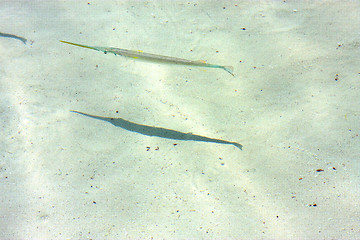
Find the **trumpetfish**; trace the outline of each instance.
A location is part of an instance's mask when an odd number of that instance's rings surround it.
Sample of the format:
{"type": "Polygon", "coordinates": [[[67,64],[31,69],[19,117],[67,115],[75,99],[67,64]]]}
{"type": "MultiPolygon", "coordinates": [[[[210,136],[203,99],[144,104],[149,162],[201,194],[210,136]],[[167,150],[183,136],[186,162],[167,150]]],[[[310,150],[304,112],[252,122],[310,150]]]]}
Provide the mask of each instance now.
{"type": "Polygon", "coordinates": [[[215,64],[205,63],[207,62],[202,60],[194,61],[185,59],[166,56],[159,55],[150,53],[146,53],[141,51],[137,51],[117,48],[111,47],[101,47],[84,45],[65,41],[60,40],[60,42],[76,46],[90,49],[103,52],[106,54],[109,53],[113,53],[114,55],[118,55],[135,59],[143,60],[153,62],[166,63],[171,64],[184,65],[201,67],[212,68],[217,68],[222,69],[234,76],[233,71],[233,66],[224,66],[215,64]]]}

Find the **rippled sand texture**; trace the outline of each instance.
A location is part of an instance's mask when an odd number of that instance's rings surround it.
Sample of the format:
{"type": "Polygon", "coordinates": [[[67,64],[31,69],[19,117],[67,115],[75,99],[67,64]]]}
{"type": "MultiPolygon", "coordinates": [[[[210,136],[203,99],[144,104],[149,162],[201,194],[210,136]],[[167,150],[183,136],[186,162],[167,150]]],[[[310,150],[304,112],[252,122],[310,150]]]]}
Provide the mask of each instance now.
{"type": "Polygon", "coordinates": [[[359,170],[359,115],[359,65],[359,3],[354,1],[203,1],[1,1],[0,6],[0,118],[1,129],[0,188],[0,239],[250,239],[356,239],[359,235],[359,170]],[[183,59],[198,60],[234,67],[234,77],[222,70],[139,61],[63,44],[59,40],[96,46],[105,46],[136,50],[183,59]]]}

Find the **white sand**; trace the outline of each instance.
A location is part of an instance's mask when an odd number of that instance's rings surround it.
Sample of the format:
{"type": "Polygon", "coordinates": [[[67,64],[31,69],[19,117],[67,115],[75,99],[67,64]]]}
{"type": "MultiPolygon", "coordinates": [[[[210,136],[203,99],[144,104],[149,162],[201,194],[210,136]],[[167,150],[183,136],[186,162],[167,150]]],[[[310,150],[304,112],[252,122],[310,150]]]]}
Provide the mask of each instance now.
{"type": "Polygon", "coordinates": [[[311,2],[287,1],[210,2],[164,1],[146,3],[141,1],[82,1],[4,1],[0,1],[0,32],[14,34],[29,39],[27,45],[16,39],[0,37],[0,117],[1,125],[0,192],[0,239],[45,239],[164,238],[168,239],[189,238],[273,238],[354,239],[360,237],[359,205],[360,191],[359,102],[360,60],[360,6],[358,1],[311,2]],[[235,78],[223,70],[145,63],[64,44],[60,40],[99,46],[110,46],[196,60],[203,59],[211,63],[235,66],[235,78]],[[130,132],[106,122],[71,113],[70,109],[104,117],[122,118],[137,123],[241,143],[245,146],[242,151],[231,145],[202,142],[172,140],[130,132]]]}

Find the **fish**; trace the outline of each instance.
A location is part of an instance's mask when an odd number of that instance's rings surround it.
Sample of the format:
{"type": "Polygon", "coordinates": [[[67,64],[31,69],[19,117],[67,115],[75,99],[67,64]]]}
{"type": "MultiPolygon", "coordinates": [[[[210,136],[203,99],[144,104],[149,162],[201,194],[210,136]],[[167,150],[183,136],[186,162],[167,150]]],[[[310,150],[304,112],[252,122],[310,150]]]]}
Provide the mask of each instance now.
{"type": "Polygon", "coordinates": [[[179,58],[148,53],[141,51],[130,50],[118,48],[110,47],[103,47],[91,46],[80,44],[60,40],[60,42],[80,47],[94,50],[104,52],[105,54],[109,53],[113,53],[114,55],[118,55],[146,61],[161,63],[183,65],[200,67],[213,68],[217,68],[222,69],[234,76],[233,71],[233,66],[225,66],[214,64],[207,63],[206,61],[200,60],[195,61],[179,58]]]}
{"type": "Polygon", "coordinates": [[[16,39],[22,41],[25,45],[27,41],[28,40],[22,37],[17,36],[12,34],[4,33],[0,32],[0,37],[4,37],[16,39]]]}

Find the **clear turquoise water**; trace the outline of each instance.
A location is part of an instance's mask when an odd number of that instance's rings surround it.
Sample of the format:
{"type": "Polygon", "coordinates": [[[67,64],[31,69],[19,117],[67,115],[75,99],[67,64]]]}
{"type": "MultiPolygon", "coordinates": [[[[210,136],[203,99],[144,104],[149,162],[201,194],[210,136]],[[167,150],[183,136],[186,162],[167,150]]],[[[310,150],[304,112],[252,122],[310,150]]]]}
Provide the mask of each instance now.
{"type": "Polygon", "coordinates": [[[0,91],[1,129],[0,190],[0,238],[91,238],[95,239],[114,238],[196,238],[354,238],[358,235],[359,163],[359,113],[358,108],[359,66],[359,6],[358,2],[304,3],[299,2],[179,1],[134,2],[118,1],[37,1],[2,1],[0,11],[0,32],[27,38],[26,45],[16,38],[0,37],[0,91]],[[59,40],[98,46],[111,46],[194,60],[234,66],[234,77],[220,69],[208,69],[138,61],[61,44],[59,40]],[[76,111],[99,117],[94,119],[70,111],[76,111]],[[136,124],[118,126],[120,119],[136,124]],[[191,136],[207,137],[202,139],[180,139],[191,136]],[[220,139],[228,142],[224,144],[208,139],[220,139]],[[243,144],[242,150],[232,143],[243,144]],[[156,136],[148,136],[160,129],[156,136]]]}

